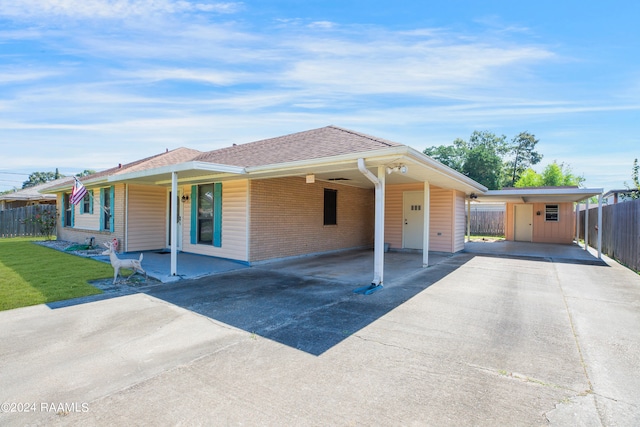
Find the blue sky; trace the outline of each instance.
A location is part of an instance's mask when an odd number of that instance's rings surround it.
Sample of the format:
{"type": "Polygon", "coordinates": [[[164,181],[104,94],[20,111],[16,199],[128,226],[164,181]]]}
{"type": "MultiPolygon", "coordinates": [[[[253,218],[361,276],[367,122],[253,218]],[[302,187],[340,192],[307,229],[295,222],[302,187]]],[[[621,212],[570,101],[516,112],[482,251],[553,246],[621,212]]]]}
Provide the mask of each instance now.
{"type": "Polygon", "coordinates": [[[0,5],[0,191],[20,186],[30,172],[59,170],[68,175],[87,169],[99,170],[183,146],[203,151],[333,124],[389,139],[420,149],[467,138],[475,130],[487,130],[511,138],[523,130],[536,134],[544,159],[538,169],[555,160],[569,164],[575,174],[584,175],[586,187],[622,188],[630,181],[633,159],[640,156],[640,25],[640,3],[633,1],[588,2],[545,0],[534,2],[494,1],[308,1],[106,0],[14,0],[0,5]]]}

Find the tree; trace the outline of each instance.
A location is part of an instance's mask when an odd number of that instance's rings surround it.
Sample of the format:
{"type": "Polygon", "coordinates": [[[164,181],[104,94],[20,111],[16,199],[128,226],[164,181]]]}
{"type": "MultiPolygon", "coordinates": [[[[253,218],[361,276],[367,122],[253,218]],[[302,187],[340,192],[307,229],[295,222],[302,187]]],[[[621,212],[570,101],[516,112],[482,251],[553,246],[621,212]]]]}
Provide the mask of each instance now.
{"type": "Polygon", "coordinates": [[[65,176],[60,174],[57,168],[56,168],[55,172],[34,172],[29,175],[28,180],[23,183],[22,187],[23,189],[35,186],[36,185],[45,183],[53,180],[58,179],[65,176]]]}
{"type": "Polygon", "coordinates": [[[499,137],[492,133],[487,131],[480,132],[474,131],[469,140],[467,155],[462,169],[462,173],[490,189],[497,189],[501,188],[502,174],[502,166],[503,162],[502,158],[508,150],[506,142],[506,136],[503,135],[499,137]]]}
{"type": "Polygon", "coordinates": [[[95,170],[87,169],[83,170],[85,171],[79,173],[74,176],[79,177],[83,177],[94,174],[97,172],[95,170]]]}
{"type": "Polygon", "coordinates": [[[499,189],[501,184],[503,157],[509,150],[505,135],[499,136],[487,131],[474,131],[467,142],[459,138],[454,141],[452,146],[439,146],[425,149],[424,153],[471,178],[490,189],[499,189]]]}
{"type": "Polygon", "coordinates": [[[622,195],[624,199],[640,199],[640,168],[637,157],[634,161],[632,169],[632,182],[631,186],[625,182],[625,187],[630,191],[629,194],[622,195]]]}
{"type": "Polygon", "coordinates": [[[462,167],[465,160],[467,149],[466,142],[459,138],[453,141],[453,145],[446,146],[442,145],[435,147],[429,147],[424,150],[425,154],[452,168],[458,171],[462,171],[462,167]]]}
{"type": "Polygon", "coordinates": [[[505,163],[505,171],[503,185],[513,187],[525,171],[532,166],[539,163],[542,159],[542,155],[535,151],[535,147],[539,141],[534,137],[536,136],[525,131],[519,134],[513,138],[507,152],[513,157],[505,163]]]}
{"type": "Polygon", "coordinates": [[[542,176],[530,168],[527,168],[520,176],[518,180],[514,183],[514,187],[519,187],[517,188],[526,187],[539,187],[543,186],[542,176]]]}
{"type": "Polygon", "coordinates": [[[558,164],[556,160],[554,162],[546,166],[541,175],[536,173],[533,169],[529,168],[522,174],[519,180],[515,183],[515,187],[521,188],[526,187],[536,187],[547,186],[551,187],[564,186],[580,186],[584,182],[585,178],[581,176],[574,175],[569,165],[562,163],[558,164]]]}

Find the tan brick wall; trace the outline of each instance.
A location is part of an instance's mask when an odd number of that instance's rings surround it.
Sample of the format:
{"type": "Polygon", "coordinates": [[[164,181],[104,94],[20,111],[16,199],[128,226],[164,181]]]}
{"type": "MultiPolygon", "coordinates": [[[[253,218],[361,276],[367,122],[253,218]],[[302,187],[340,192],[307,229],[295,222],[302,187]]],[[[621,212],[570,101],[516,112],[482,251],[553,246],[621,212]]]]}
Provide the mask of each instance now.
{"type": "Polygon", "coordinates": [[[305,178],[292,177],[250,181],[250,261],[255,261],[357,247],[372,246],[374,231],[374,189],[364,189],[327,182],[306,183],[305,178]],[[324,226],[324,188],[337,189],[337,225],[324,226]]]}
{"type": "MultiPolygon", "coordinates": [[[[65,227],[62,226],[60,216],[58,216],[57,235],[58,239],[81,244],[85,243],[86,239],[90,237],[95,237],[96,244],[100,245],[104,242],[111,241],[114,237],[118,239],[119,243],[119,251],[122,251],[124,247],[125,223],[125,199],[126,197],[124,184],[119,184],[114,186],[114,233],[104,231],[65,227]]],[[[57,202],[58,207],[62,207],[62,195],[58,193],[57,202]]],[[[79,215],[79,204],[74,207],[74,216],[79,215]]],[[[95,197],[99,197],[99,187],[94,188],[95,197]]],[[[100,205],[98,201],[97,208],[94,206],[94,212],[99,211],[100,205]]]]}

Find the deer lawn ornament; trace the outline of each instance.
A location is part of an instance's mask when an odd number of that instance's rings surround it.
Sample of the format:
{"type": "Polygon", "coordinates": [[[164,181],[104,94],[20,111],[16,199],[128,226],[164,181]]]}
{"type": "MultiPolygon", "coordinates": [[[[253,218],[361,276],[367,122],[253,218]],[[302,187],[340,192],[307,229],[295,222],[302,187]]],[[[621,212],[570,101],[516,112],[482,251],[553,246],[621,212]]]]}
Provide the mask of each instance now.
{"type": "Polygon", "coordinates": [[[120,268],[128,268],[134,270],[130,277],[137,272],[144,273],[146,280],[147,274],[141,266],[141,262],[143,258],[143,254],[140,254],[139,260],[131,259],[119,259],[116,254],[111,242],[107,242],[103,244],[107,249],[101,255],[109,255],[111,264],[114,269],[114,279],[113,284],[115,284],[119,273],[120,268]]]}

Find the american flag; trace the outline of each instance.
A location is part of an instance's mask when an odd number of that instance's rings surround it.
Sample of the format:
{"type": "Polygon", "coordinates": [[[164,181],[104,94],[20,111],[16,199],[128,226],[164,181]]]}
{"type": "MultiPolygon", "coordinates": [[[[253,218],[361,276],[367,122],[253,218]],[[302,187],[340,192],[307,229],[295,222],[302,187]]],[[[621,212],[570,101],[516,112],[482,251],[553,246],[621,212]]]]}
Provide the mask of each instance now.
{"type": "Polygon", "coordinates": [[[70,202],[74,205],[80,203],[87,193],[86,189],[80,181],[75,177],[74,178],[75,181],[74,185],[70,199],[70,202]]]}

